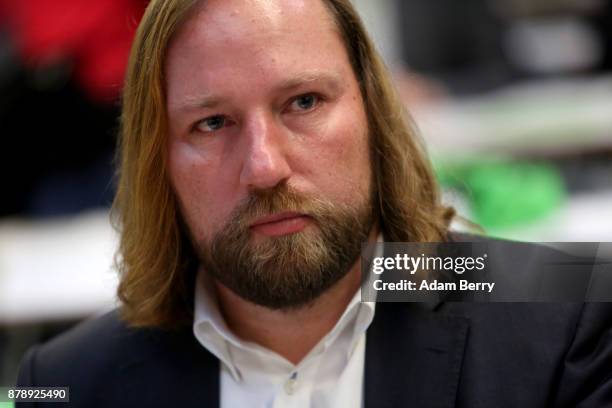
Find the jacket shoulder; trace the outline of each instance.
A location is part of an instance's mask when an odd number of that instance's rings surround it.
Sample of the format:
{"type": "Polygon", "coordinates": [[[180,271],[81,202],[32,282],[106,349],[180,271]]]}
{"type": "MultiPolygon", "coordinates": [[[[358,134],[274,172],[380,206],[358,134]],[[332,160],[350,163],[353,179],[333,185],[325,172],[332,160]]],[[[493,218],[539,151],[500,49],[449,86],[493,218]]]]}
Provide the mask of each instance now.
{"type": "MultiPolygon", "coordinates": [[[[150,328],[132,328],[120,319],[118,310],[85,322],[46,343],[31,349],[22,360],[17,386],[41,386],[69,387],[70,406],[92,408],[113,406],[118,407],[145,406],[155,407],[176,406],[193,406],[194,401],[215,401],[218,396],[218,381],[219,365],[218,360],[198,343],[189,327],[185,327],[175,330],[166,330],[150,328]],[[176,400],[186,402],[175,404],[176,400]]],[[[17,407],[24,408],[34,406],[24,402],[17,407]]]]}
{"type": "Polygon", "coordinates": [[[131,364],[137,359],[155,352],[156,348],[156,331],[152,329],[133,329],[120,319],[118,309],[101,316],[85,321],[46,343],[36,346],[29,350],[22,362],[17,385],[28,386],[77,386],[81,389],[86,388],[87,382],[102,381],[111,377],[127,364],[131,364]]]}

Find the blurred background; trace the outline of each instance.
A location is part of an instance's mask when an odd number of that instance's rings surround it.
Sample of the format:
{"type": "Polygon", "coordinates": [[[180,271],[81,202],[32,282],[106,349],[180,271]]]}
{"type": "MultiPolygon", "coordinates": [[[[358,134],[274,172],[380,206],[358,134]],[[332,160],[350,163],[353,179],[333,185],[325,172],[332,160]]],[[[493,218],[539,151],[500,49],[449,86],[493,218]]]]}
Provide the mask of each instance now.
{"type": "MultiPolygon", "coordinates": [[[[457,208],[461,216],[478,224],[489,235],[527,241],[612,241],[612,5],[604,0],[353,0],[395,78],[398,90],[427,147],[443,189],[444,200],[457,208]]],[[[111,263],[117,239],[108,222],[108,209],[113,197],[113,158],[118,120],[120,91],[132,37],[147,0],[25,0],[0,0],[0,129],[4,142],[0,166],[4,188],[0,205],[0,385],[13,385],[19,360],[29,345],[45,340],[82,319],[115,307],[114,291],[117,279],[111,263]]],[[[458,220],[457,229],[467,226],[458,220]]]]}

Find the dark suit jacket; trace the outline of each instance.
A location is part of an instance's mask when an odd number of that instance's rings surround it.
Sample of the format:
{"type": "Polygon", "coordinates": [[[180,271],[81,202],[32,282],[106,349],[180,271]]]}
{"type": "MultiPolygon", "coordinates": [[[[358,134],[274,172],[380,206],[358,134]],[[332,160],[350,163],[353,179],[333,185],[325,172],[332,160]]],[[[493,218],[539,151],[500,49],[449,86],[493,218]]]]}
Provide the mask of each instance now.
{"type": "MultiPolygon", "coordinates": [[[[612,407],[612,303],[468,303],[437,301],[426,303],[377,303],[374,321],[367,331],[364,382],[364,407],[484,407],[612,407]]],[[[115,311],[84,323],[53,340],[30,350],[23,360],[18,380],[19,386],[70,386],[70,407],[217,407],[219,403],[219,361],[197,342],[190,327],[173,331],[127,328],[115,311]]],[[[23,403],[16,407],[34,406],[23,403]]]]}
{"type": "MultiPolygon", "coordinates": [[[[446,303],[433,308],[411,303],[378,303],[372,326],[367,330],[364,387],[365,407],[612,407],[612,304],[476,304],[446,303]]],[[[219,397],[219,361],[196,341],[190,329],[173,332],[127,328],[113,312],[100,318],[89,321],[48,343],[30,350],[23,361],[18,382],[22,386],[70,386],[71,407],[217,407],[219,397]]],[[[33,406],[23,403],[16,407],[33,406]]]]}

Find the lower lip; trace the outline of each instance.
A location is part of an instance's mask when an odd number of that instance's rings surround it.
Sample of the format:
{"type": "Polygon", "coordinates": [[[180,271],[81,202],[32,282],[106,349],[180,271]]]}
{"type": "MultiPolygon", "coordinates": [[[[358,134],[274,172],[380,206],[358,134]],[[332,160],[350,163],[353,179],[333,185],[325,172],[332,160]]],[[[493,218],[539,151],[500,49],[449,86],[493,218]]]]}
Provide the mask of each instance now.
{"type": "Polygon", "coordinates": [[[309,221],[308,217],[304,216],[298,216],[280,220],[274,222],[259,224],[251,227],[252,231],[267,236],[281,236],[296,233],[302,231],[307,225],[309,221]]]}

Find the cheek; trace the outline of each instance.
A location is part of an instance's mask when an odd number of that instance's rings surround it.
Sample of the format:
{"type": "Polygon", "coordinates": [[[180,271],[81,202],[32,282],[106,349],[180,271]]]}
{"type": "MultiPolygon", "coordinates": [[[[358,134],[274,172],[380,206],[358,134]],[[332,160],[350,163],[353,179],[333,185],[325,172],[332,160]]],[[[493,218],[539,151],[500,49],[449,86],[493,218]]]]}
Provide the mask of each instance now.
{"type": "Polygon", "coordinates": [[[193,234],[199,239],[209,239],[212,234],[219,227],[215,221],[223,218],[223,208],[217,205],[224,193],[215,176],[214,163],[204,158],[188,145],[179,143],[170,143],[168,151],[168,164],[170,180],[181,207],[183,215],[193,234]],[[215,196],[218,199],[212,200],[215,196]]]}
{"type": "Polygon", "coordinates": [[[367,123],[362,111],[352,109],[343,112],[328,123],[316,142],[312,144],[310,156],[312,158],[311,169],[319,180],[319,184],[325,188],[330,195],[337,198],[343,202],[348,203],[354,200],[356,194],[367,194],[371,181],[371,172],[367,131],[367,123]]]}

